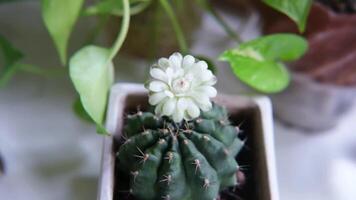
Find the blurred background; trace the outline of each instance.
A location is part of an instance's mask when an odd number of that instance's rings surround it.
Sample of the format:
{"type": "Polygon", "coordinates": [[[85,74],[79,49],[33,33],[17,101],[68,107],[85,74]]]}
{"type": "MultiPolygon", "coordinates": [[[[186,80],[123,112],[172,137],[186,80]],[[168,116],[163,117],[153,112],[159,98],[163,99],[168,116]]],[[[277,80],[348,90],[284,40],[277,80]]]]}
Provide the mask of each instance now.
{"type": "MultiPolygon", "coordinates": [[[[8,83],[0,89],[0,151],[2,171],[0,177],[0,199],[25,200],[81,200],[96,199],[103,137],[97,134],[93,125],[77,117],[73,111],[73,104],[77,96],[68,76],[66,68],[62,67],[55,49],[41,18],[40,2],[35,0],[0,3],[0,33],[25,54],[24,61],[48,70],[55,70],[56,73],[44,75],[34,72],[17,72],[8,83]]],[[[356,3],[352,1],[323,1],[313,2],[306,31],[303,35],[309,42],[309,50],[302,59],[288,64],[292,79],[289,87],[281,93],[271,95],[275,117],[274,125],[278,180],[281,200],[356,200],[356,109],[355,104],[356,86],[356,3]]],[[[144,82],[153,59],[178,51],[178,45],[173,32],[165,17],[159,21],[157,30],[160,34],[156,40],[150,38],[153,22],[151,16],[150,6],[148,10],[133,17],[128,37],[121,52],[115,59],[116,82],[144,82]]],[[[288,18],[255,1],[233,0],[223,0],[212,3],[218,13],[239,36],[242,41],[248,41],[264,34],[283,32],[297,33],[297,29],[288,18]]],[[[177,15],[181,23],[192,52],[198,55],[204,55],[215,61],[222,51],[236,46],[236,41],[232,40],[210,14],[188,2],[177,15]]],[[[217,70],[218,82],[217,88],[220,93],[237,94],[260,94],[243,84],[235,77],[227,64],[220,62],[214,62],[217,70]]],[[[69,54],[73,54],[88,39],[85,33],[92,31],[102,19],[97,17],[82,17],[75,27],[69,43],[69,54]]],[[[112,44],[121,20],[112,18],[95,38],[96,43],[105,45],[112,44]]]]}

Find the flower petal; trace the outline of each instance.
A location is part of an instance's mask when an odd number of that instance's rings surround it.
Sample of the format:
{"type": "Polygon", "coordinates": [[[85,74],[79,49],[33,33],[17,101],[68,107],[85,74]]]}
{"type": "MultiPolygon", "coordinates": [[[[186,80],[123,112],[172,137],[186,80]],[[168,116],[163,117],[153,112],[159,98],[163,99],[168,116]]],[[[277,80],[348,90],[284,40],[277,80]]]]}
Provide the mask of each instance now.
{"type": "Polygon", "coordinates": [[[187,98],[181,97],[183,98],[179,98],[177,102],[177,109],[186,110],[190,102],[191,101],[187,98]]]}
{"type": "Polygon", "coordinates": [[[216,76],[211,77],[209,80],[208,80],[203,83],[206,85],[207,85],[211,86],[216,84],[217,80],[216,76]]]}
{"type": "Polygon", "coordinates": [[[174,96],[174,95],[171,91],[167,90],[164,91],[164,92],[166,96],[170,97],[171,98],[175,97],[174,96]]]}
{"type": "Polygon", "coordinates": [[[193,101],[200,103],[198,102],[202,101],[206,100],[207,96],[204,95],[204,94],[196,92],[192,92],[189,94],[192,99],[193,100],[195,100],[193,101]]]}
{"type": "Polygon", "coordinates": [[[164,83],[160,81],[154,81],[150,82],[149,86],[149,90],[153,91],[154,92],[160,92],[166,89],[167,87],[168,86],[164,83]]]}
{"type": "Polygon", "coordinates": [[[192,97],[194,101],[195,101],[197,105],[201,110],[206,111],[210,110],[212,107],[212,103],[210,101],[209,97],[200,93],[194,93],[192,97]]]}
{"type": "Polygon", "coordinates": [[[180,69],[182,64],[182,60],[183,58],[181,54],[179,53],[176,53],[172,54],[169,58],[169,60],[173,68],[176,70],[180,69]]]}
{"type": "Polygon", "coordinates": [[[192,101],[191,101],[188,106],[187,111],[189,115],[192,119],[199,117],[200,113],[200,111],[197,105],[192,101]]]}
{"type": "Polygon", "coordinates": [[[174,122],[178,123],[182,121],[184,116],[184,112],[182,110],[178,109],[177,108],[176,112],[173,113],[172,118],[174,122]]]}
{"type": "Polygon", "coordinates": [[[162,114],[168,116],[172,115],[174,112],[176,108],[176,106],[177,100],[175,98],[171,98],[167,100],[163,106],[162,110],[162,114]]]}
{"type": "Polygon", "coordinates": [[[166,58],[160,58],[158,61],[158,66],[163,69],[168,69],[166,68],[170,67],[170,61],[166,58]]]}
{"type": "Polygon", "coordinates": [[[152,78],[166,82],[167,82],[167,76],[165,72],[161,69],[157,68],[151,68],[150,73],[150,74],[152,78]]]}
{"type": "Polygon", "coordinates": [[[179,118],[180,120],[185,119],[189,120],[189,116],[187,116],[186,111],[189,103],[189,99],[187,98],[181,97],[183,98],[179,98],[177,102],[177,107],[175,113],[172,114],[175,115],[177,121],[179,118]],[[177,113],[178,112],[180,113],[177,113]]]}
{"type": "MultiPolygon", "coordinates": [[[[194,78],[194,82],[200,83],[203,82],[208,79],[212,77],[210,76],[214,76],[213,75],[210,70],[206,69],[204,69],[204,64],[200,63],[194,63],[190,69],[187,69],[187,73],[192,74],[194,78]]],[[[201,60],[200,62],[202,62],[201,60]]]]}
{"type": "Polygon", "coordinates": [[[168,83],[173,79],[174,71],[172,68],[173,67],[168,67],[170,68],[167,68],[165,72],[167,76],[168,80],[168,83]]]}
{"type": "Polygon", "coordinates": [[[163,92],[159,92],[157,93],[151,94],[149,97],[149,104],[152,105],[156,105],[165,98],[168,96],[163,92]]]}
{"type": "Polygon", "coordinates": [[[198,61],[196,64],[199,68],[203,70],[207,70],[208,68],[208,64],[204,61],[200,60],[202,61],[198,61]]]}
{"type": "Polygon", "coordinates": [[[213,78],[214,77],[213,73],[209,70],[204,70],[206,71],[203,71],[200,77],[201,81],[205,81],[204,82],[209,80],[213,78]]]}
{"type": "Polygon", "coordinates": [[[157,106],[156,104],[155,110],[155,114],[159,115],[157,116],[162,116],[162,110],[164,103],[165,105],[165,100],[161,101],[157,106]]]}
{"type": "Polygon", "coordinates": [[[188,69],[192,67],[191,66],[195,63],[195,59],[194,57],[190,55],[186,55],[183,59],[183,64],[182,64],[184,69],[188,69]]]}
{"type": "Polygon", "coordinates": [[[198,104],[199,108],[203,111],[206,112],[212,109],[212,103],[209,101],[204,101],[206,102],[202,102],[198,104]]]}
{"type": "Polygon", "coordinates": [[[185,72],[184,69],[180,68],[179,68],[175,70],[173,75],[172,78],[174,79],[184,76],[185,72]]]}
{"type": "Polygon", "coordinates": [[[216,96],[217,95],[217,91],[214,87],[210,86],[201,86],[197,88],[196,87],[196,91],[202,93],[207,96],[211,98],[216,96]]]}

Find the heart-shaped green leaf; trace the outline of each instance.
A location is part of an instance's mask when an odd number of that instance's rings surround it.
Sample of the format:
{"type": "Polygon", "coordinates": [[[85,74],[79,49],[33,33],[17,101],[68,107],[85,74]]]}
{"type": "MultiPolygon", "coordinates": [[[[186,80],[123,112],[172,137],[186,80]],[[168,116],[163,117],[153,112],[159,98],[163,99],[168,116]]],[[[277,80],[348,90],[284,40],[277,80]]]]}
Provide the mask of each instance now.
{"type": "Polygon", "coordinates": [[[242,81],[248,85],[262,92],[273,93],[283,90],[289,84],[289,74],[285,67],[280,61],[290,61],[298,59],[304,54],[307,49],[307,42],[302,37],[292,34],[276,34],[274,35],[266,36],[242,44],[237,48],[225,51],[220,57],[221,60],[229,62],[235,75],[242,81]]]}
{"type": "Polygon", "coordinates": [[[10,79],[15,73],[19,67],[19,65],[17,65],[18,61],[19,61],[23,58],[23,54],[17,49],[4,37],[0,35],[0,52],[3,58],[2,65],[0,69],[0,87],[3,87],[10,79]]]}
{"type": "Polygon", "coordinates": [[[67,51],[67,46],[71,31],[80,13],[82,5],[84,0],[41,0],[42,12],[42,16],[45,24],[55,44],[57,50],[60,56],[61,61],[64,65],[66,63],[67,51]]]}
{"type": "Polygon", "coordinates": [[[275,9],[285,14],[297,23],[299,31],[304,33],[305,29],[307,20],[312,2],[312,0],[263,0],[263,2],[275,9]]]}
{"type": "Polygon", "coordinates": [[[109,57],[110,53],[110,50],[105,48],[90,45],[85,47],[80,50],[71,58],[69,63],[70,71],[70,76],[73,83],[76,89],[80,96],[81,101],[83,106],[89,115],[95,122],[99,126],[101,126],[104,120],[105,113],[108,94],[110,86],[113,84],[113,64],[109,57]]]}
{"type": "Polygon", "coordinates": [[[72,106],[73,111],[76,116],[84,121],[91,123],[93,123],[93,121],[84,108],[79,97],[77,98],[76,98],[72,106]]]}

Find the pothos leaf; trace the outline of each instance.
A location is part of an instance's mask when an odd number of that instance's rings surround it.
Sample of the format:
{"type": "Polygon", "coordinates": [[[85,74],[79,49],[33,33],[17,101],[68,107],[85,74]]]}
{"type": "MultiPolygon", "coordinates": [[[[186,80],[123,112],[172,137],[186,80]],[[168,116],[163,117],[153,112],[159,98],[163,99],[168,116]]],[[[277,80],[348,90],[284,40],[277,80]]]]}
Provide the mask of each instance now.
{"type": "Polygon", "coordinates": [[[67,53],[67,46],[71,31],[80,13],[82,5],[84,0],[41,0],[42,12],[42,16],[45,24],[55,44],[57,50],[60,56],[61,61],[64,65],[66,63],[67,53]]]}
{"type": "Polygon", "coordinates": [[[312,2],[312,0],[263,0],[263,2],[275,9],[285,14],[297,23],[299,31],[303,32],[305,31],[306,23],[309,13],[312,2]]]}
{"type": "Polygon", "coordinates": [[[4,37],[0,35],[0,53],[2,53],[3,61],[3,65],[0,70],[0,87],[4,86],[10,79],[15,72],[16,72],[18,67],[17,62],[21,60],[23,58],[23,54],[17,49],[4,37]]]}
{"type": "Polygon", "coordinates": [[[290,61],[295,60],[302,56],[307,49],[307,42],[302,37],[292,34],[276,34],[259,38],[242,44],[237,48],[225,51],[220,57],[220,60],[227,61],[229,62],[235,75],[242,81],[248,85],[262,92],[273,93],[283,90],[289,84],[289,74],[285,67],[280,61],[290,61]]]}
{"type": "Polygon", "coordinates": [[[72,106],[73,111],[76,115],[77,116],[81,119],[87,122],[93,123],[94,122],[89,115],[85,110],[83,106],[79,97],[74,101],[74,102],[72,106]]]}
{"type": "Polygon", "coordinates": [[[81,103],[89,115],[94,121],[98,127],[102,127],[101,123],[102,124],[104,120],[107,99],[110,86],[113,84],[113,64],[109,57],[110,53],[109,49],[91,45],[83,48],[76,53],[70,60],[69,65],[70,69],[69,70],[71,79],[76,89],[80,96],[81,103]]]}

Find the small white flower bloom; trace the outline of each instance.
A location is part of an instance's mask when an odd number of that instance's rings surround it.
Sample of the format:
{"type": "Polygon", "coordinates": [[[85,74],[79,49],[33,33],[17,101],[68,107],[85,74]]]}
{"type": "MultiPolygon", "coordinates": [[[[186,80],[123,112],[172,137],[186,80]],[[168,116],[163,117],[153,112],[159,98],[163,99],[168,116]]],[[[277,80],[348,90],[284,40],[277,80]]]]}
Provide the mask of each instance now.
{"type": "Polygon", "coordinates": [[[200,115],[200,110],[207,111],[212,108],[212,104],[210,98],[217,96],[217,91],[213,86],[216,82],[216,78],[208,68],[207,62],[196,60],[193,56],[189,55],[183,57],[180,53],[175,53],[168,58],[162,58],[158,60],[158,63],[153,66],[150,71],[151,78],[146,86],[149,91],[149,104],[156,106],[155,111],[156,114],[164,116],[170,116],[175,122],[179,122],[184,119],[189,120],[196,118],[200,115]]]}

